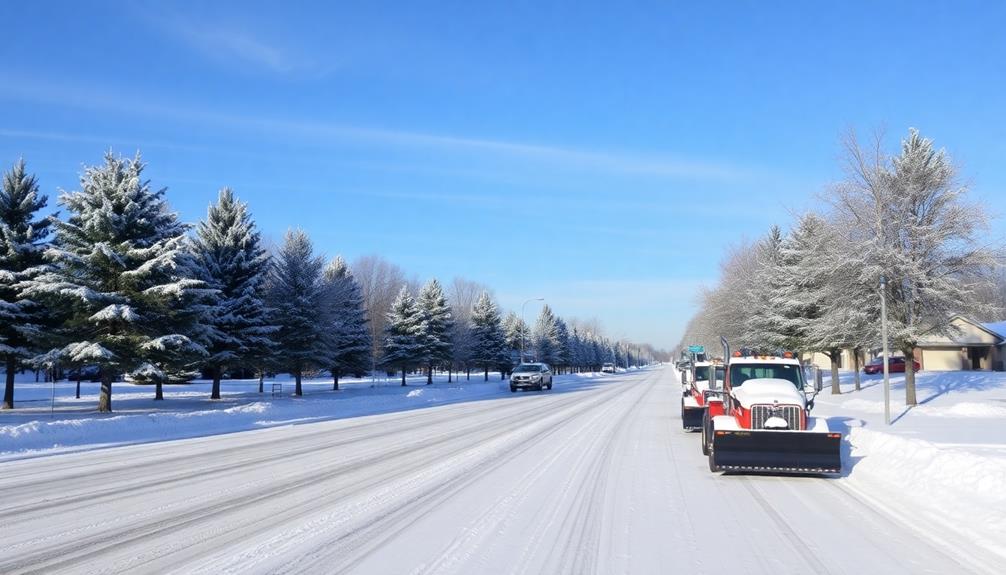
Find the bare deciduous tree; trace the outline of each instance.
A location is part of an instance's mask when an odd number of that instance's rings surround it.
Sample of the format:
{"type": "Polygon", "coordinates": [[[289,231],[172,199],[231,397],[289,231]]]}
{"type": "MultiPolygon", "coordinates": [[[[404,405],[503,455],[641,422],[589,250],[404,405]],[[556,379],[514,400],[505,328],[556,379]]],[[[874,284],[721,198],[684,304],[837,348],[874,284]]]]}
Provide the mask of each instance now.
{"type": "MultiPolygon", "coordinates": [[[[380,363],[381,346],[387,326],[387,316],[393,302],[403,286],[409,284],[404,272],[400,267],[376,255],[361,256],[349,267],[360,286],[366,310],[375,362],[380,363]]],[[[418,292],[410,289],[413,294],[418,292]]]]}

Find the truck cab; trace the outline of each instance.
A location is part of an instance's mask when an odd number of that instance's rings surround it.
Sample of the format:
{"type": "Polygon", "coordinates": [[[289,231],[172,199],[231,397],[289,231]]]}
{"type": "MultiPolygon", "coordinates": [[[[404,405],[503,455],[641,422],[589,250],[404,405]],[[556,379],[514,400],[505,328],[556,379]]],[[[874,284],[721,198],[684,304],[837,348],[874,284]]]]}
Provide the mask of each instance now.
{"type": "Polygon", "coordinates": [[[720,393],[724,381],[725,371],[723,364],[715,360],[694,362],[689,371],[689,377],[682,384],[683,397],[681,404],[681,413],[683,429],[688,430],[700,430],[710,403],[720,401],[720,393]]]}
{"type": "Polygon", "coordinates": [[[703,452],[708,456],[710,471],[780,472],[785,473],[837,473],[841,471],[840,434],[831,432],[825,419],[810,416],[816,392],[807,386],[802,367],[792,353],[757,354],[748,350],[741,350],[730,355],[726,365],[724,381],[719,404],[709,408],[703,426],[703,452]]]}

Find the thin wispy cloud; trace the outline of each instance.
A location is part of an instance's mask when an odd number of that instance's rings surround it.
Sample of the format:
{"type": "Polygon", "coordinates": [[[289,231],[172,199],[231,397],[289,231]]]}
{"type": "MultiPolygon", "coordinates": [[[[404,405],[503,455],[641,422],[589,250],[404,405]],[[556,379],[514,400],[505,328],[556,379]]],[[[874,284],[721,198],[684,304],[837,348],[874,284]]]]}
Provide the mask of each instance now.
{"type": "Polygon", "coordinates": [[[639,154],[622,151],[593,150],[536,143],[382,128],[363,127],[323,121],[304,121],[256,115],[237,115],[204,108],[200,109],[161,103],[145,96],[124,96],[122,91],[96,90],[87,86],[69,85],[65,82],[27,83],[20,78],[10,83],[0,72],[0,79],[6,86],[0,97],[53,105],[105,110],[136,115],[168,118],[202,127],[211,125],[227,127],[239,131],[273,134],[309,143],[324,144],[342,143],[427,150],[440,150],[493,158],[520,160],[548,167],[595,173],[642,175],[672,179],[719,182],[734,182],[772,179],[778,176],[753,167],[674,157],[668,154],[639,154]]]}
{"type": "Polygon", "coordinates": [[[265,30],[257,30],[247,25],[242,26],[231,17],[217,17],[205,10],[197,14],[187,11],[180,11],[168,6],[137,15],[144,21],[202,57],[226,67],[234,67],[284,75],[301,74],[324,76],[332,70],[330,65],[322,66],[308,54],[296,48],[290,40],[284,41],[274,32],[276,28],[270,27],[265,30]]]}

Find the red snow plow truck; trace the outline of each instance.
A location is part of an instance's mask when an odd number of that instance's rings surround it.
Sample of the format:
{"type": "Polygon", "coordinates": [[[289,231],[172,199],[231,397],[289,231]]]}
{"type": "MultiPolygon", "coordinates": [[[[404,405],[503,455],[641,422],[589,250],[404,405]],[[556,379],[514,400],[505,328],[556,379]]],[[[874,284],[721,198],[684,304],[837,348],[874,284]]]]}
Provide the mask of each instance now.
{"type": "Polygon", "coordinates": [[[683,429],[691,431],[702,429],[705,414],[710,402],[719,402],[721,397],[720,392],[724,378],[724,366],[719,360],[691,362],[690,377],[686,378],[687,382],[682,384],[683,397],[681,404],[681,414],[683,429]]]}
{"type": "Polygon", "coordinates": [[[807,387],[800,362],[790,352],[765,355],[746,350],[730,353],[729,346],[724,339],[725,377],[719,400],[710,402],[704,418],[702,432],[703,452],[708,455],[709,467],[712,472],[727,471],[804,474],[836,474],[841,472],[841,434],[830,430],[825,419],[810,416],[817,390],[807,387]]]}

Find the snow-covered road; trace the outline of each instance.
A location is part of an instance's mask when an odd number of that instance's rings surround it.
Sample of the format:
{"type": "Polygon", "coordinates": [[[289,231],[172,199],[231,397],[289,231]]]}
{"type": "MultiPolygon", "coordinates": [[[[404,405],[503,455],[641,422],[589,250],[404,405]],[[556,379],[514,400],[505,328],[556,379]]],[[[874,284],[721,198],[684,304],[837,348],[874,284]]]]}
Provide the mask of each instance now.
{"type": "Polygon", "coordinates": [[[552,392],[518,394],[418,410],[0,463],[0,573],[108,572],[261,573],[689,573],[960,573],[983,568],[958,549],[941,542],[939,525],[915,524],[873,507],[838,479],[710,475],[694,434],[682,433],[678,414],[679,386],[670,368],[557,385],[552,392]]]}

